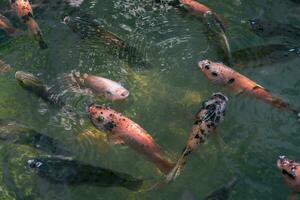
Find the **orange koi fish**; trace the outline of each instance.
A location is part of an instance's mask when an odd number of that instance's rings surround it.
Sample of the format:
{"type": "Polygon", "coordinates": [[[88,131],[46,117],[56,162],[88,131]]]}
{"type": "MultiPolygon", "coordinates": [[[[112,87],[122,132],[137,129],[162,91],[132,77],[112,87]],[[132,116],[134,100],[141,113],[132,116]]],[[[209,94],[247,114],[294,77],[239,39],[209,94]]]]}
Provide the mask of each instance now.
{"type": "Polygon", "coordinates": [[[33,16],[33,11],[30,2],[27,0],[11,0],[11,5],[12,9],[16,12],[17,15],[23,23],[27,24],[29,32],[29,34],[34,36],[35,38],[39,43],[41,49],[45,49],[47,48],[47,44],[45,43],[43,38],[42,33],[37,23],[34,19],[33,16]]]}
{"type": "Polygon", "coordinates": [[[238,94],[244,94],[255,97],[259,99],[280,109],[291,112],[297,115],[297,119],[300,120],[300,116],[299,112],[288,103],[284,101],[279,98],[272,95],[267,89],[229,67],[221,63],[213,62],[209,60],[203,60],[198,63],[199,67],[206,77],[211,81],[216,84],[225,86],[232,91],[236,92],[238,94]]]}
{"type": "Polygon", "coordinates": [[[131,147],[136,151],[140,153],[148,160],[153,163],[157,166],[159,170],[166,174],[172,169],[174,165],[167,160],[164,155],[159,145],[155,143],[154,139],[143,128],[133,121],[114,110],[110,108],[103,105],[91,104],[88,109],[89,115],[91,120],[95,127],[101,130],[104,130],[108,132],[107,136],[110,143],[115,144],[125,144],[131,147]]]}

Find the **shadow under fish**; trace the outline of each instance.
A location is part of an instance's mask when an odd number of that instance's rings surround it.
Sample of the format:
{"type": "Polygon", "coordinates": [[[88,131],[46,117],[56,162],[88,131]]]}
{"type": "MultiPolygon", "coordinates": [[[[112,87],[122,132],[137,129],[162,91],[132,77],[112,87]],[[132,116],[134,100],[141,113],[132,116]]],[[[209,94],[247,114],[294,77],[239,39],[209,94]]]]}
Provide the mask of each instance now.
{"type": "Polygon", "coordinates": [[[140,189],[144,182],[140,179],[135,178],[128,174],[119,172],[104,168],[100,167],[96,167],[74,160],[71,158],[59,156],[43,156],[41,157],[34,158],[27,161],[30,168],[36,170],[38,176],[47,180],[51,183],[56,184],[62,184],[75,185],[86,184],[95,186],[106,187],[123,187],[127,189],[135,191],[140,189]]]}
{"type": "Polygon", "coordinates": [[[150,67],[150,63],[147,62],[145,56],[140,53],[135,47],[129,44],[115,34],[107,30],[103,27],[95,20],[93,20],[91,16],[85,13],[77,13],[80,15],[76,17],[70,16],[65,17],[63,20],[71,30],[79,35],[83,39],[93,39],[98,38],[102,40],[102,41],[108,48],[109,53],[118,57],[121,59],[125,60],[131,65],[138,67],[145,68],[150,67]]]}
{"type": "Polygon", "coordinates": [[[0,119],[0,140],[7,142],[5,143],[10,143],[26,145],[30,146],[48,153],[59,153],[65,155],[69,155],[71,154],[67,149],[63,148],[65,145],[61,143],[61,142],[46,135],[40,133],[28,127],[17,122],[12,120],[8,120],[0,119]]]}
{"type": "Polygon", "coordinates": [[[253,20],[248,20],[248,23],[249,29],[257,35],[261,37],[266,38],[278,36],[282,36],[294,39],[300,39],[300,27],[297,27],[292,24],[277,23],[269,21],[258,19],[251,19],[253,20]]]}
{"type": "Polygon", "coordinates": [[[300,48],[298,47],[293,47],[286,45],[276,44],[273,44],[269,45],[264,45],[251,47],[242,49],[232,52],[233,61],[235,66],[250,66],[255,67],[273,64],[283,63],[298,58],[300,58],[300,48]]]}

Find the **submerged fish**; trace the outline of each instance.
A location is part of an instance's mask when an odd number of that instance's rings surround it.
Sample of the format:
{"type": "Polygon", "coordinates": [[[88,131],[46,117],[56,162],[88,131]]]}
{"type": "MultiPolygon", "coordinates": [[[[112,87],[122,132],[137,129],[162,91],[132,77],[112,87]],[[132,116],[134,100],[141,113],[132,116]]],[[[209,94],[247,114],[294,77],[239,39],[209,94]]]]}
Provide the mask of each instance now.
{"type": "Polygon", "coordinates": [[[68,85],[75,90],[78,88],[85,89],[87,89],[97,96],[100,95],[104,95],[105,98],[111,100],[122,100],[126,99],[129,95],[129,91],[126,89],[120,84],[116,82],[109,79],[103,77],[86,74],[80,75],[80,73],[74,72],[64,77],[64,82],[67,86],[68,85]]]}
{"type": "Polygon", "coordinates": [[[221,63],[218,63],[207,60],[203,60],[198,63],[199,67],[206,77],[207,78],[214,83],[220,85],[225,86],[229,89],[238,94],[243,94],[256,97],[257,98],[280,109],[291,112],[296,115],[298,120],[300,119],[300,115],[297,110],[288,103],[279,98],[274,96],[265,88],[243,75],[235,71],[231,68],[221,63]]]}
{"type": "Polygon", "coordinates": [[[140,153],[148,160],[155,164],[163,173],[167,174],[172,168],[173,164],[168,161],[162,151],[159,145],[155,143],[154,139],[143,128],[133,121],[114,110],[110,108],[103,105],[91,104],[88,109],[89,115],[92,122],[98,129],[107,131],[108,141],[113,144],[125,144],[131,147],[136,151],[140,153]]]}
{"type": "Polygon", "coordinates": [[[95,167],[81,162],[68,157],[56,156],[44,156],[31,159],[27,161],[30,168],[37,171],[37,175],[48,180],[50,183],[59,184],[77,185],[84,184],[103,187],[123,187],[127,189],[135,191],[140,189],[143,184],[143,181],[135,178],[128,174],[115,171],[99,167],[95,167]]]}
{"type": "Polygon", "coordinates": [[[63,101],[56,95],[53,94],[50,90],[43,82],[33,75],[33,74],[21,71],[17,71],[15,74],[15,77],[18,82],[21,86],[27,90],[28,90],[36,95],[46,101],[62,107],[63,106],[65,105],[63,101]]]}
{"type": "Polygon", "coordinates": [[[109,51],[114,55],[118,56],[121,59],[128,61],[128,63],[137,66],[146,67],[150,65],[147,63],[146,59],[137,49],[126,42],[118,36],[102,27],[98,22],[92,19],[88,14],[82,13],[79,17],[75,17],[69,16],[64,18],[64,23],[66,23],[70,29],[79,34],[82,39],[87,38],[98,38],[109,47],[109,51]]]}
{"type": "Polygon", "coordinates": [[[224,26],[219,19],[213,12],[212,12],[209,11],[204,14],[204,21],[207,26],[206,34],[208,35],[208,39],[213,42],[218,41],[218,46],[220,46],[223,51],[223,55],[224,53],[226,57],[225,59],[227,60],[225,61],[231,64],[233,62],[230,44],[228,39],[226,35],[225,28],[224,26]]]}
{"type": "Polygon", "coordinates": [[[175,166],[170,173],[166,176],[166,182],[168,183],[178,177],[186,163],[189,155],[197,149],[200,145],[204,143],[208,136],[214,132],[218,126],[222,123],[224,119],[226,106],[228,99],[226,96],[221,93],[214,93],[208,100],[203,102],[202,106],[199,112],[196,114],[194,123],[188,139],[187,144],[183,150],[183,151],[175,166]]]}
{"type": "Polygon", "coordinates": [[[6,120],[0,119],[0,140],[10,143],[26,145],[36,148],[49,153],[57,153],[57,152],[61,153],[65,155],[69,155],[70,153],[62,147],[65,145],[61,143],[61,142],[46,135],[39,133],[36,131],[30,128],[15,121],[11,120],[6,120]]]}
{"type": "Polygon", "coordinates": [[[238,179],[235,177],[233,178],[225,185],[215,191],[206,197],[204,200],[228,200],[230,196],[230,194],[236,184],[236,183],[238,179]]]}
{"type": "MultiPolygon", "coordinates": [[[[230,181],[220,188],[216,190],[210,194],[206,197],[205,196],[204,200],[228,200],[233,189],[236,184],[237,180],[237,178],[235,177],[230,180],[230,181]]],[[[182,196],[181,200],[195,200],[197,199],[193,193],[187,190],[187,192],[186,190],[182,196]]]]}
{"type": "Polygon", "coordinates": [[[5,63],[4,61],[0,60],[0,72],[10,72],[12,70],[10,65],[5,63]]]}
{"type": "Polygon", "coordinates": [[[12,9],[14,10],[21,21],[22,22],[26,24],[27,24],[28,28],[30,34],[33,35],[38,42],[41,49],[45,49],[48,48],[48,47],[43,38],[42,33],[37,23],[33,17],[33,11],[30,3],[29,0],[10,0],[12,9]]]}
{"type": "Polygon", "coordinates": [[[280,63],[288,61],[289,61],[295,58],[300,58],[300,48],[298,47],[293,47],[286,45],[276,44],[273,44],[269,45],[264,45],[251,47],[238,50],[232,53],[233,58],[235,65],[240,66],[246,65],[259,66],[280,63]]]}
{"type": "Polygon", "coordinates": [[[262,37],[268,38],[271,36],[285,36],[291,38],[299,38],[300,36],[300,28],[298,27],[296,27],[292,24],[275,23],[270,21],[266,21],[259,19],[253,19],[248,21],[249,26],[250,30],[254,32],[256,34],[262,37]]]}
{"type": "Polygon", "coordinates": [[[293,160],[288,159],[286,156],[279,156],[279,158],[277,161],[277,167],[281,170],[282,176],[284,180],[288,187],[292,189],[293,192],[291,197],[290,200],[297,200],[298,195],[300,192],[300,164],[296,162],[293,160]]]}
{"type": "Polygon", "coordinates": [[[0,29],[3,29],[6,33],[8,35],[13,35],[20,32],[20,30],[15,28],[6,17],[0,14],[0,29]]]}

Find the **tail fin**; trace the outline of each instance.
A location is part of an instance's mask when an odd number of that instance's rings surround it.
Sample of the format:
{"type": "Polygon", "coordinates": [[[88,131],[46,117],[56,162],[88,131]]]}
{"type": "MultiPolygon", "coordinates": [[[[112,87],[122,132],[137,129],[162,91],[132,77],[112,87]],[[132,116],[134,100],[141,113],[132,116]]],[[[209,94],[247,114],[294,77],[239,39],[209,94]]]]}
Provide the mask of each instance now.
{"type": "Polygon", "coordinates": [[[36,21],[31,17],[30,17],[28,21],[27,20],[27,24],[29,29],[29,34],[34,36],[37,41],[38,41],[40,48],[41,49],[47,49],[48,47],[48,46],[45,42],[43,38],[42,33],[36,21]]]}
{"type": "Polygon", "coordinates": [[[230,63],[231,64],[233,60],[232,59],[231,50],[228,39],[225,33],[225,28],[222,21],[220,17],[214,13],[210,11],[209,11],[205,13],[204,18],[208,26],[210,31],[214,32],[215,34],[220,36],[224,44],[224,49],[228,58],[228,60],[230,63]]]}
{"type": "Polygon", "coordinates": [[[190,149],[186,147],[182,153],[174,168],[171,171],[166,177],[166,183],[169,183],[174,180],[179,176],[187,161],[188,155],[189,155],[191,151],[190,149]]]}
{"type": "Polygon", "coordinates": [[[139,179],[136,179],[132,180],[128,180],[123,183],[123,187],[127,188],[128,189],[133,191],[137,191],[141,189],[143,185],[144,181],[139,179]]]}

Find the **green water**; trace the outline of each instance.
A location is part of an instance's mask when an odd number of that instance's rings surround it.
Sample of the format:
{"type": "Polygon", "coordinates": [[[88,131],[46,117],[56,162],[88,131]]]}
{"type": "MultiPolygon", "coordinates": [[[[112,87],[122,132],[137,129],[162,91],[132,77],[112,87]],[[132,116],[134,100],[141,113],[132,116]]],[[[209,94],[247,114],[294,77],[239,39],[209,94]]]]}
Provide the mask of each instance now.
{"type": "MultiPolygon", "coordinates": [[[[300,151],[298,147],[300,126],[292,116],[256,100],[241,96],[235,96],[220,86],[215,86],[206,79],[197,67],[197,62],[207,58],[222,62],[222,57],[207,39],[202,21],[181,11],[163,6],[153,6],[150,0],[109,0],[104,1],[86,0],[80,7],[91,14],[109,30],[116,33],[143,53],[151,64],[150,69],[130,67],[126,62],[107,53],[103,44],[93,40],[82,40],[64,24],[59,16],[65,11],[49,9],[45,11],[36,12],[36,17],[44,34],[45,39],[49,46],[47,50],[39,50],[37,43],[26,35],[13,39],[0,36],[0,58],[11,65],[13,69],[27,71],[38,75],[48,86],[60,87],[57,77],[74,69],[117,80],[123,84],[132,93],[125,102],[111,102],[70,94],[63,95],[63,99],[79,113],[80,118],[73,118],[21,88],[14,79],[14,73],[0,74],[0,118],[14,119],[64,142],[75,158],[93,165],[104,167],[127,173],[150,182],[158,180],[161,176],[152,164],[126,146],[113,146],[105,144],[101,137],[80,137],[91,125],[85,113],[85,106],[92,101],[109,104],[135,121],[149,132],[174,161],[178,158],[186,142],[193,120],[193,116],[201,106],[201,102],[215,92],[224,92],[230,98],[224,123],[217,129],[226,144],[223,148],[219,148],[213,137],[192,155],[182,174],[172,184],[150,192],[134,193],[122,188],[105,188],[83,185],[79,186],[53,185],[29,173],[22,163],[22,156],[36,154],[36,150],[25,147],[9,145],[4,141],[0,142],[2,168],[0,182],[1,190],[0,199],[14,199],[17,193],[27,194],[33,199],[62,199],[66,200],[93,199],[97,200],[120,199],[176,199],[181,200],[184,192],[188,191],[194,194],[200,200],[238,174],[239,180],[230,197],[235,200],[287,199],[290,191],[282,182],[280,173],[275,165],[279,155],[283,154],[299,161],[300,151]]],[[[300,25],[300,6],[287,0],[232,0],[216,1],[202,0],[222,16],[228,24],[228,35],[233,51],[255,45],[286,42],[286,38],[279,37],[267,39],[263,39],[250,32],[243,22],[253,18],[262,18],[288,24],[300,25]]],[[[236,69],[291,103],[300,107],[299,98],[300,85],[299,74],[299,58],[284,63],[267,65],[262,67],[247,65],[236,69]]]]}

